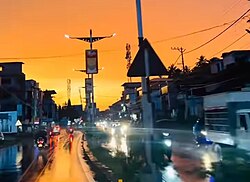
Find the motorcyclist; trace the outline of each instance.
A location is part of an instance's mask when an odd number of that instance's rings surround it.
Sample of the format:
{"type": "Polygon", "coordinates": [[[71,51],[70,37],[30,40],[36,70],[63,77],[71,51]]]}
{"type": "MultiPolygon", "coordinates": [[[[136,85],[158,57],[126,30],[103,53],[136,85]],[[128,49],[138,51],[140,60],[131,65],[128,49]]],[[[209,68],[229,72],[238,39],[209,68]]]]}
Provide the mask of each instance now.
{"type": "Polygon", "coordinates": [[[207,139],[206,134],[206,132],[204,130],[204,123],[200,120],[202,119],[198,118],[194,126],[193,127],[193,133],[195,137],[195,140],[197,144],[202,144],[209,145],[213,143],[211,140],[207,139]]]}
{"type": "Polygon", "coordinates": [[[38,138],[40,138],[40,137],[44,139],[44,142],[46,145],[47,141],[47,131],[43,129],[44,130],[40,130],[35,133],[35,137],[33,138],[35,138],[35,142],[37,142],[38,138]]]}
{"type": "Polygon", "coordinates": [[[198,137],[200,135],[203,128],[202,123],[200,118],[199,117],[193,127],[193,134],[196,136],[194,137],[198,137]]]}

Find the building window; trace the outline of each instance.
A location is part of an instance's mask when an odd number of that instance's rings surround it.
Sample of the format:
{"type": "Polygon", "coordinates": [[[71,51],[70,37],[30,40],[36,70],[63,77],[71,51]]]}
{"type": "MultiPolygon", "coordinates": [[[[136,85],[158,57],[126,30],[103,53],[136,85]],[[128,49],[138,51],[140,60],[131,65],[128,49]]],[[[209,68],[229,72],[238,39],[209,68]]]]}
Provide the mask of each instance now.
{"type": "Polygon", "coordinates": [[[248,128],[245,115],[240,115],[240,128],[246,131],[248,130],[248,128]]]}
{"type": "Polygon", "coordinates": [[[3,67],[1,65],[0,67],[0,72],[4,71],[3,70],[3,67]]]}

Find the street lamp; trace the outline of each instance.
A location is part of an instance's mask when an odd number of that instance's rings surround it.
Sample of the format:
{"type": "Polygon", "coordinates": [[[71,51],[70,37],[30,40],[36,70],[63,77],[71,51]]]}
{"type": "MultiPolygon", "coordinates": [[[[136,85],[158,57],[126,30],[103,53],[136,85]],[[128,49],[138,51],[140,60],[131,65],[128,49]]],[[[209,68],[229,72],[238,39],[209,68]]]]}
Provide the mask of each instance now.
{"type": "MultiPolygon", "coordinates": [[[[82,69],[73,69],[73,71],[83,72],[86,73],[88,71],[85,69],[86,70],[82,69]]],[[[102,69],[97,69],[100,70],[104,70],[104,67],[100,68],[102,69]]]]}
{"type": "Polygon", "coordinates": [[[100,40],[106,38],[110,38],[115,36],[116,34],[117,33],[113,33],[112,35],[107,36],[93,37],[92,34],[92,29],[90,29],[90,36],[88,37],[74,37],[67,34],[65,34],[65,38],[72,39],[76,39],[90,43],[90,49],[92,49],[92,43],[100,40]]]}
{"type": "MultiPolygon", "coordinates": [[[[90,43],[90,49],[92,52],[92,46],[93,42],[96,42],[105,38],[111,38],[117,34],[113,33],[112,35],[107,36],[103,36],[93,37],[92,34],[92,29],[90,29],[90,36],[88,37],[74,37],[66,34],[65,37],[66,38],[72,39],[76,39],[90,43]]],[[[92,102],[91,100],[92,108],[92,115],[91,119],[92,123],[94,123],[95,117],[94,100],[94,80],[93,75],[94,73],[89,74],[91,75],[92,89],[92,102]]],[[[87,64],[86,66],[86,70],[80,70],[80,72],[83,72],[87,73],[87,64]]]]}

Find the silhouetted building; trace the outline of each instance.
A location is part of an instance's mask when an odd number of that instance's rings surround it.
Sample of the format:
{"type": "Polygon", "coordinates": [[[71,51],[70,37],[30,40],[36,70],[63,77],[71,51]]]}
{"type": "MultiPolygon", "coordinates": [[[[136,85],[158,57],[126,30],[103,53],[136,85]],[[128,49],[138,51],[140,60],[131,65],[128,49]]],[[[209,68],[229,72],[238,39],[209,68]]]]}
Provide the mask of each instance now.
{"type": "Polygon", "coordinates": [[[0,95],[0,111],[17,111],[18,117],[19,119],[23,121],[24,120],[24,116],[25,96],[25,75],[22,71],[22,67],[23,63],[21,62],[11,62],[7,63],[0,63],[0,76],[1,80],[0,95]]]}
{"type": "Polygon", "coordinates": [[[42,102],[43,108],[43,120],[44,122],[48,122],[57,121],[58,120],[57,107],[54,100],[53,99],[53,95],[57,93],[56,92],[55,90],[45,90],[47,91],[43,91],[43,104],[42,102]]]}
{"type": "Polygon", "coordinates": [[[25,93],[26,100],[25,115],[25,123],[30,124],[39,124],[40,119],[42,115],[42,92],[40,88],[39,87],[39,83],[34,80],[26,80],[26,95],[25,93]]]}

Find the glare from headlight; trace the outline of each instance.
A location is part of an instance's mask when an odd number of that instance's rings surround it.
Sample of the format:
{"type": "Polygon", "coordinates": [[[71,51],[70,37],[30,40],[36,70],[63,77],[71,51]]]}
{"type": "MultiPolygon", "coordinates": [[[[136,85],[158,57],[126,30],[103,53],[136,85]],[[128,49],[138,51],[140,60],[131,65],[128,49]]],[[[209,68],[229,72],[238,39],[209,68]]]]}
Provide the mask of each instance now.
{"type": "Polygon", "coordinates": [[[163,132],[163,134],[162,132],[163,136],[168,137],[169,135],[169,133],[167,133],[163,132]]]}
{"type": "Polygon", "coordinates": [[[171,147],[172,143],[172,141],[168,139],[166,139],[165,138],[164,143],[167,147],[171,147]]]}
{"type": "Polygon", "coordinates": [[[113,128],[111,128],[111,135],[114,135],[115,133],[115,129],[113,128]]]}
{"type": "Polygon", "coordinates": [[[128,132],[127,131],[127,126],[125,125],[124,124],[121,128],[121,132],[124,133],[128,132]]]}
{"type": "Polygon", "coordinates": [[[203,130],[202,129],[201,134],[206,136],[207,134],[207,132],[203,130]]]}

